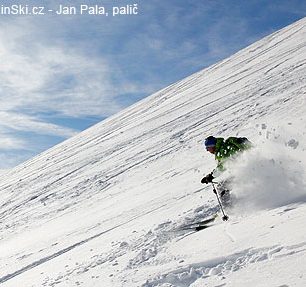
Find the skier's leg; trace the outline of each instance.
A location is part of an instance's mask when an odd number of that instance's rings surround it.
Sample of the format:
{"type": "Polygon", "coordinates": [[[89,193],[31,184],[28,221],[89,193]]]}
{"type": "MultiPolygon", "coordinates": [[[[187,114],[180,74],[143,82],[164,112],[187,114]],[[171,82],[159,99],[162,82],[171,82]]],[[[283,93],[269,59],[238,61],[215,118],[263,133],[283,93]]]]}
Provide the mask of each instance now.
{"type": "Polygon", "coordinates": [[[228,179],[219,183],[217,187],[218,187],[219,194],[221,202],[225,207],[227,207],[231,205],[231,196],[230,192],[231,188],[231,181],[228,179]]]}

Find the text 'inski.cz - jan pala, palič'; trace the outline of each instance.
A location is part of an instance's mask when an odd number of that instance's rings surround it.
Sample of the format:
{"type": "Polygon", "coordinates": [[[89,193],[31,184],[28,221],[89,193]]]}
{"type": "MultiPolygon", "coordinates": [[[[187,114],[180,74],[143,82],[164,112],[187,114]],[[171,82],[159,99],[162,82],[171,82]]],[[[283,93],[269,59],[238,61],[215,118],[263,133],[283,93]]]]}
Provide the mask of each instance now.
{"type": "Polygon", "coordinates": [[[97,5],[93,5],[81,4],[77,6],[75,5],[63,5],[61,4],[56,7],[52,8],[52,9],[42,5],[38,6],[24,5],[17,4],[13,5],[0,5],[0,15],[52,15],[50,14],[58,15],[98,15],[105,16],[134,15],[138,15],[138,4],[130,4],[122,6],[115,6],[109,7],[97,5]]]}

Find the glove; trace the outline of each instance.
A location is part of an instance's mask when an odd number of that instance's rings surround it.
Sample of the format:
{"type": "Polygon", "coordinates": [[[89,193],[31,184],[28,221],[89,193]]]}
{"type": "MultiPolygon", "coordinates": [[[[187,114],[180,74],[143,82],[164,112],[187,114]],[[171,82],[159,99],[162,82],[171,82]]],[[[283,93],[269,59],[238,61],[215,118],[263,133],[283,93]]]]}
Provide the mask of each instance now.
{"type": "Polygon", "coordinates": [[[207,175],[203,178],[202,177],[201,183],[203,184],[207,184],[211,182],[212,182],[213,178],[214,180],[214,175],[213,177],[212,173],[211,173],[207,175]]]}

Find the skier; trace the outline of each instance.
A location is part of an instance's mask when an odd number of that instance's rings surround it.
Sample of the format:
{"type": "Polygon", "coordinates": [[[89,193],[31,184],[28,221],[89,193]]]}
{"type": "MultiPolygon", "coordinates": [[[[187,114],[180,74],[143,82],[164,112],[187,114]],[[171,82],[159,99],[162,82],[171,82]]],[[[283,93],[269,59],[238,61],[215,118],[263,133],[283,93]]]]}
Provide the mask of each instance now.
{"type": "MultiPolygon", "coordinates": [[[[226,139],[222,138],[223,137],[217,138],[210,136],[206,138],[204,143],[207,151],[215,155],[215,158],[217,162],[217,167],[213,171],[202,178],[201,183],[206,184],[211,183],[215,177],[219,176],[225,169],[224,164],[227,159],[236,157],[240,153],[248,149],[252,146],[251,142],[245,137],[230,137],[226,139]]],[[[230,205],[230,197],[231,183],[232,179],[231,178],[220,181],[217,186],[218,191],[221,201],[225,205],[230,205]]]]}

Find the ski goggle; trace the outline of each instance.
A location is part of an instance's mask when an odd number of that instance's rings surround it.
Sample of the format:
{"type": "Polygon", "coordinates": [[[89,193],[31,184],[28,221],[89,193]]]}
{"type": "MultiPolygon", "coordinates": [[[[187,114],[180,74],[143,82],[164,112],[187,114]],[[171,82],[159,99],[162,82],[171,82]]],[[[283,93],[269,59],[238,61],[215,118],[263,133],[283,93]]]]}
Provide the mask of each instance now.
{"type": "Polygon", "coordinates": [[[211,146],[206,146],[206,150],[209,150],[215,148],[215,145],[209,145],[211,146]]]}

